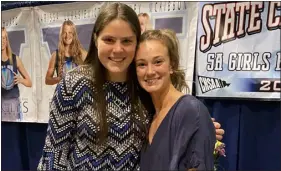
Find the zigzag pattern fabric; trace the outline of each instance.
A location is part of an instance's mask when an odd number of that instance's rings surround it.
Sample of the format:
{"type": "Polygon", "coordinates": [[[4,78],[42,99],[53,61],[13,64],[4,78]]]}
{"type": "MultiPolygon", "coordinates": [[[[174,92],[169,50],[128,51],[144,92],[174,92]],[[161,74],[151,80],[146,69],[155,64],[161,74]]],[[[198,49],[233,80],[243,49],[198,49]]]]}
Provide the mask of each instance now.
{"type": "MultiPolygon", "coordinates": [[[[93,91],[94,91],[90,77],[92,72],[89,66],[80,66],[69,72],[57,87],[50,107],[50,116],[48,129],[42,156],[37,169],[40,170],[139,170],[140,152],[145,135],[135,123],[130,121],[130,117],[132,116],[130,102],[128,95],[128,88],[126,83],[121,83],[107,82],[104,86],[106,93],[106,98],[108,111],[108,115],[109,131],[107,140],[101,145],[97,145],[96,139],[99,129],[98,125],[99,121],[95,112],[93,91]]],[[[147,118],[147,123],[150,121],[147,118]]]]}

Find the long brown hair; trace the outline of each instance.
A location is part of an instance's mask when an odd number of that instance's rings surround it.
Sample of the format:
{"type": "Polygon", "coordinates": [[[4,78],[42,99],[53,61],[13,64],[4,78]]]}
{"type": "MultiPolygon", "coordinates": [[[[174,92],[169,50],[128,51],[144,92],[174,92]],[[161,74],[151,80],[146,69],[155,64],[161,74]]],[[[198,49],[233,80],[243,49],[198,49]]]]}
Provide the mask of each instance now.
{"type": "Polygon", "coordinates": [[[189,92],[189,88],[185,80],[185,73],[183,70],[179,69],[179,59],[180,61],[179,54],[179,43],[176,34],[173,30],[167,29],[163,29],[159,30],[148,30],[143,33],[140,40],[140,43],[145,41],[152,40],[156,40],[162,42],[163,45],[167,47],[168,51],[168,53],[171,64],[170,64],[172,68],[173,72],[171,75],[171,80],[174,87],[179,91],[189,92]]]}
{"type": "MultiPolygon", "coordinates": [[[[119,3],[111,3],[113,4],[108,4],[102,8],[97,18],[93,28],[91,40],[88,53],[84,63],[90,65],[93,69],[93,73],[92,77],[93,81],[93,85],[95,88],[94,95],[96,99],[96,104],[94,104],[95,109],[98,116],[99,124],[100,129],[98,137],[99,143],[103,142],[107,138],[108,130],[108,126],[106,112],[107,111],[104,87],[106,80],[104,76],[106,75],[106,70],[99,60],[98,55],[98,50],[96,46],[96,40],[100,33],[105,27],[107,24],[115,19],[121,19],[127,22],[131,27],[136,36],[137,40],[137,46],[140,39],[141,30],[137,15],[134,10],[125,4],[119,3]]],[[[131,121],[136,122],[145,133],[146,129],[144,119],[145,121],[145,115],[139,104],[140,102],[137,90],[137,82],[135,66],[133,61],[128,68],[127,77],[128,78],[126,82],[128,86],[128,94],[130,99],[131,111],[131,121]],[[141,118],[139,122],[137,118],[141,118]]]]}
{"type": "Polygon", "coordinates": [[[65,20],[67,21],[64,21],[60,29],[60,33],[58,47],[58,51],[59,61],[60,65],[64,60],[65,62],[65,45],[63,39],[63,30],[66,25],[71,27],[73,31],[73,39],[71,44],[69,50],[70,55],[72,56],[75,63],[79,65],[83,63],[82,56],[82,50],[84,50],[79,40],[77,33],[75,24],[70,20],[65,20]]]}

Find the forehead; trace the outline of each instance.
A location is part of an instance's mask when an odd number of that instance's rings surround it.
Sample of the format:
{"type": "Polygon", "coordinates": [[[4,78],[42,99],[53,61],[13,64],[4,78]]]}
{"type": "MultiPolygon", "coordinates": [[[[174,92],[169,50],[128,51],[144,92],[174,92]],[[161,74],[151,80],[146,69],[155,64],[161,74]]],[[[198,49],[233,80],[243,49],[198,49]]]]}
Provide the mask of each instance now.
{"type": "Polygon", "coordinates": [[[67,32],[65,31],[72,31],[73,29],[73,27],[69,25],[64,25],[63,30],[63,31],[67,32]]]}
{"type": "Polygon", "coordinates": [[[167,50],[166,46],[163,44],[161,40],[147,40],[141,43],[140,44],[140,50],[151,51],[157,51],[166,52],[167,50]]]}
{"type": "Polygon", "coordinates": [[[99,37],[100,36],[106,36],[106,35],[115,37],[119,38],[126,37],[132,37],[132,36],[136,37],[136,35],[132,29],[129,23],[121,19],[115,19],[106,24],[106,25],[100,33],[99,37]]]}
{"type": "Polygon", "coordinates": [[[140,43],[137,55],[138,58],[148,57],[163,56],[167,56],[168,54],[168,50],[166,46],[159,40],[148,40],[141,43],[140,43]]]}

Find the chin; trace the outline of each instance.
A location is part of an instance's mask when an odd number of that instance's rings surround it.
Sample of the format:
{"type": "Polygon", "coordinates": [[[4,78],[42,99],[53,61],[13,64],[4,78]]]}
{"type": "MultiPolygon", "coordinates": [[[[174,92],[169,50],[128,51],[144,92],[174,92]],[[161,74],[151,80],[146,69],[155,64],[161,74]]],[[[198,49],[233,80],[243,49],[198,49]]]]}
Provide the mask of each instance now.
{"type": "Polygon", "coordinates": [[[73,40],[69,41],[65,41],[64,44],[67,45],[71,45],[72,41],[73,40]]]}
{"type": "Polygon", "coordinates": [[[159,90],[159,88],[157,87],[152,87],[148,86],[150,87],[146,86],[142,86],[142,88],[146,91],[151,94],[152,93],[158,92],[159,90]]]}
{"type": "Polygon", "coordinates": [[[147,88],[149,89],[145,89],[149,94],[153,94],[159,92],[159,90],[157,89],[151,88],[147,88]]]}
{"type": "Polygon", "coordinates": [[[120,68],[109,68],[111,69],[107,69],[112,73],[122,73],[126,72],[126,69],[120,68]]]}

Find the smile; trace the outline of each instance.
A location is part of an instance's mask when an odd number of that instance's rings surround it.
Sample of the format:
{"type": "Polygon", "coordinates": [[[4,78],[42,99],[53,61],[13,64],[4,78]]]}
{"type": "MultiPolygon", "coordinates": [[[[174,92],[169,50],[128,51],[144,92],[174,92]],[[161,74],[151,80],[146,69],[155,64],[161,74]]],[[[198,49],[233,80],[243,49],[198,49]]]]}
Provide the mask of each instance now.
{"type": "Polygon", "coordinates": [[[109,60],[116,62],[122,62],[126,59],[124,58],[113,58],[109,57],[109,60]]]}
{"type": "Polygon", "coordinates": [[[152,84],[158,80],[160,78],[156,78],[152,79],[145,79],[144,81],[148,83],[148,84],[152,84]]]}

